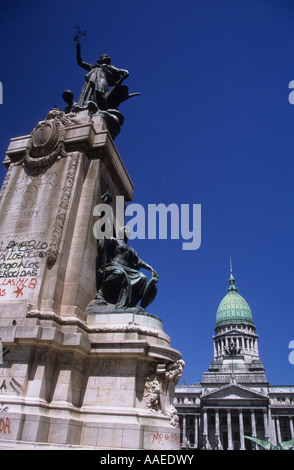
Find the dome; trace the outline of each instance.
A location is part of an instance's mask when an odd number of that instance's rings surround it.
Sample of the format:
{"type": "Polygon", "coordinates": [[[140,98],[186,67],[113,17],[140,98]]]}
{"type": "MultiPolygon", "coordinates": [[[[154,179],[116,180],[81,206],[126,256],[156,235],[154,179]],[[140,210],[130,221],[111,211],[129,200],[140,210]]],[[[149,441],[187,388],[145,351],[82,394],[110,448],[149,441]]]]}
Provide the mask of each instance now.
{"type": "Polygon", "coordinates": [[[235,280],[231,271],[231,275],[229,280],[230,286],[227,290],[227,295],[223,299],[220,304],[217,311],[216,320],[216,327],[226,324],[239,323],[249,323],[253,325],[252,313],[250,308],[248,304],[244,298],[238,293],[238,290],[235,285],[235,280]]]}

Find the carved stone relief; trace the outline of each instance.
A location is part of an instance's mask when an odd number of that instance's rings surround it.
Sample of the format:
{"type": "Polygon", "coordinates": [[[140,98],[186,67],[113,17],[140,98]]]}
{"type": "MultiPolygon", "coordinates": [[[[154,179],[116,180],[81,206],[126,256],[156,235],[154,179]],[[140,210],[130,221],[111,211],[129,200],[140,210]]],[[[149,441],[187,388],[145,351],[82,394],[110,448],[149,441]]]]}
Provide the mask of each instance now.
{"type": "Polygon", "coordinates": [[[70,115],[66,115],[60,110],[56,108],[49,112],[45,120],[40,122],[33,131],[23,160],[22,161],[28,168],[47,167],[55,162],[55,161],[67,156],[64,144],[65,132],[65,128],[79,123],[78,120],[70,115]]]}
{"type": "Polygon", "coordinates": [[[47,254],[47,263],[50,268],[55,264],[57,257],[62,235],[63,229],[65,222],[73,185],[77,169],[78,164],[79,152],[73,152],[70,156],[70,162],[67,171],[57,212],[56,216],[50,244],[47,254]]]}
{"type": "Polygon", "coordinates": [[[175,427],[179,427],[179,421],[176,409],[173,405],[173,402],[175,387],[183,373],[183,369],[185,364],[183,360],[177,360],[179,361],[169,364],[159,364],[155,370],[156,364],[152,367],[150,372],[146,378],[145,384],[144,397],[146,407],[152,411],[162,413],[166,416],[170,416],[170,424],[175,427]]]}

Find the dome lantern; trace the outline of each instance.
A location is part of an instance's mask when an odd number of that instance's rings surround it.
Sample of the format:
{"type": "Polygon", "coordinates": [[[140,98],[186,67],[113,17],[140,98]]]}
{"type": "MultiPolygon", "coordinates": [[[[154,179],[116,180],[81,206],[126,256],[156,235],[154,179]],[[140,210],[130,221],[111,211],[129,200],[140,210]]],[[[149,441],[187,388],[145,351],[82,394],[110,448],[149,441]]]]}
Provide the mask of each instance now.
{"type": "Polygon", "coordinates": [[[227,290],[227,294],[222,300],[219,305],[217,312],[216,319],[216,327],[221,326],[226,324],[239,323],[248,323],[253,325],[253,321],[251,309],[245,299],[238,293],[238,289],[235,285],[235,279],[232,272],[232,268],[231,266],[229,282],[229,287],[227,290]]]}

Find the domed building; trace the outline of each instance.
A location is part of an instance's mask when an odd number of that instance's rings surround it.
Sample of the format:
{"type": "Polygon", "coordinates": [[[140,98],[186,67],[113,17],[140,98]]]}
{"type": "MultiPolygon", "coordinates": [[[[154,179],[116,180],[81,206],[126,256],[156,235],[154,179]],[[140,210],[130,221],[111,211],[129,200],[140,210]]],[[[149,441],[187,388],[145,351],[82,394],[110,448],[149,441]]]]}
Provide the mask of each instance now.
{"type": "Polygon", "coordinates": [[[188,385],[183,384],[176,387],[174,404],[178,412],[180,420],[182,446],[202,449],[241,450],[256,448],[256,444],[243,436],[249,436],[270,442],[274,444],[294,439],[294,386],[273,386],[269,384],[266,378],[264,366],[259,356],[258,345],[258,337],[254,323],[251,309],[245,299],[240,295],[231,269],[227,293],[220,303],[216,315],[215,333],[213,337],[214,347],[214,357],[200,383],[188,385]]]}
{"type": "Polygon", "coordinates": [[[239,293],[231,270],[227,294],[221,302],[217,310],[214,341],[214,359],[210,365],[209,372],[204,374],[205,382],[215,381],[218,370],[219,374],[218,380],[222,383],[226,383],[233,374],[238,379],[238,383],[249,384],[253,382],[264,383],[268,382],[265,376],[264,367],[259,357],[258,346],[258,336],[255,332],[256,328],[253,322],[251,309],[246,301],[239,293]]]}

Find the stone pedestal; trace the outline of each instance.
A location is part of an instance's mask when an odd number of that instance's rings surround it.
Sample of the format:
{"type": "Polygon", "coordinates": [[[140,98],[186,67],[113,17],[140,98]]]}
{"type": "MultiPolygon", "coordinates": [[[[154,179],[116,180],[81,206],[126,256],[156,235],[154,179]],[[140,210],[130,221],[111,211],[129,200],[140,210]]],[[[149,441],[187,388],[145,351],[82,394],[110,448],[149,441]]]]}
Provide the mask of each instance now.
{"type": "Polygon", "coordinates": [[[133,185],[103,121],[85,111],[76,115],[67,115],[55,108],[45,120],[40,122],[29,136],[12,139],[4,162],[8,170],[0,195],[0,336],[3,345],[0,384],[0,448],[178,449],[180,440],[177,415],[172,404],[174,388],[182,372],[181,354],[170,347],[170,340],[163,330],[160,318],[150,314],[127,311],[123,313],[87,314],[87,307],[96,294],[95,276],[97,241],[93,234],[93,209],[100,201],[101,196],[108,188],[113,198],[119,194],[127,201],[132,199],[133,185]]]}

